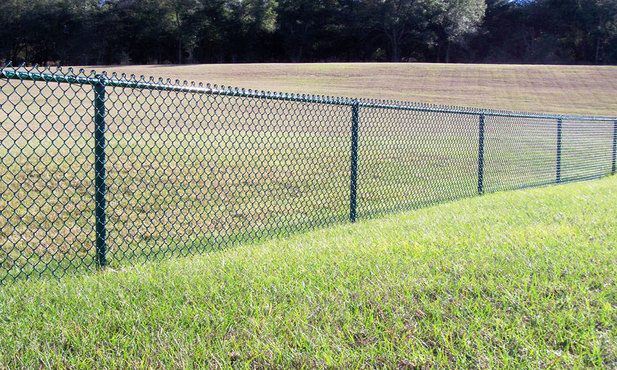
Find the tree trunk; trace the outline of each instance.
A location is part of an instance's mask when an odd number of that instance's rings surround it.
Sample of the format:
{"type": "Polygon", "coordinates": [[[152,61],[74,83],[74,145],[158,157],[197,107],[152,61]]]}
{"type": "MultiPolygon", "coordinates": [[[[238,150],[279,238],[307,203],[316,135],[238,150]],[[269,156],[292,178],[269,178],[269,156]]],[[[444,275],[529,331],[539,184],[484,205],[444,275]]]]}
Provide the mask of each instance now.
{"type": "Polygon", "coordinates": [[[392,49],[392,53],[391,60],[393,62],[400,62],[401,58],[400,51],[400,41],[402,38],[402,32],[400,38],[396,29],[391,29],[393,30],[387,31],[385,32],[390,41],[392,49]]]}
{"type": "Polygon", "coordinates": [[[178,42],[178,64],[182,64],[182,42],[181,37],[179,37],[178,42]]]}
{"type": "Polygon", "coordinates": [[[175,10],[176,26],[177,26],[178,42],[178,64],[182,64],[182,23],[180,17],[180,13],[177,7],[175,10]]]}
{"type": "Polygon", "coordinates": [[[392,61],[395,62],[400,62],[401,57],[400,56],[400,48],[398,42],[394,41],[393,40],[392,47],[392,61]]]}

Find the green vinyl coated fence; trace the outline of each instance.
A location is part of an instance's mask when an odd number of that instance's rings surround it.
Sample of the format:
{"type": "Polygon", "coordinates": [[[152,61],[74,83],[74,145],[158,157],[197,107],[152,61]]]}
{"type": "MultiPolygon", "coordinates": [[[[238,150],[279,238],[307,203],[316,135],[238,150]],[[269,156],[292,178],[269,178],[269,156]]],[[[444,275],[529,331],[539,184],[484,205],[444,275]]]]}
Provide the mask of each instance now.
{"type": "Polygon", "coordinates": [[[617,118],[546,115],[407,103],[266,92],[68,70],[6,66],[0,70],[0,282],[41,275],[59,275],[96,267],[194,254],[218,249],[237,243],[366,218],[490,192],[595,178],[615,173],[617,118]]]}

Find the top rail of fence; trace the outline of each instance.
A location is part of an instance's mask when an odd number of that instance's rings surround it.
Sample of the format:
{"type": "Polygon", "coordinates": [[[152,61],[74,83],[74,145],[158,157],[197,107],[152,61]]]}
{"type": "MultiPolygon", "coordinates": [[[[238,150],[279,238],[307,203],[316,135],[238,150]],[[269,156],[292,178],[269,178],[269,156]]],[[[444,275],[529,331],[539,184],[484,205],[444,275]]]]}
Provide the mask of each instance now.
{"type": "Polygon", "coordinates": [[[64,83],[86,85],[101,85],[113,87],[188,93],[265,99],[335,105],[353,106],[357,105],[361,107],[424,112],[444,113],[470,115],[483,115],[489,117],[503,117],[541,119],[556,119],[590,121],[616,121],[617,117],[606,117],[548,114],[498,110],[427,104],[389,100],[367,99],[306,94],[286,93],[264,91],[191,82],[167,79],[149,77],[130,75],[113,73],[109,75],[105,72],[98,73],[94,71],[88,73],[81,69],[76,73],[71,67],[65,73],[61,67],[56,67],[54,71],[49,67],[35,67],[12,66],[10,63],[0,69],[0,78],[26,80],[31,81],[64,83]]]}

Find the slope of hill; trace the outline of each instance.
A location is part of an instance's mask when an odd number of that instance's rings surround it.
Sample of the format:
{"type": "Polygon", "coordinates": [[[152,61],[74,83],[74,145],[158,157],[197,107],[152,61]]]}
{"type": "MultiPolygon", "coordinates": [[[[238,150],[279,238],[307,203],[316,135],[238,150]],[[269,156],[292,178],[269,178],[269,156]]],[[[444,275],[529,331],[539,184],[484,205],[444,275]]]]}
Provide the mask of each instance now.
{"type": "Polygon", "coordinates": [[[210,254],[52,280],[23,281],[0,289],[0,365],[10,368],[137,367],[195,367],[286,368],[290,367],[471,368],[614,368],[617,364],[617,286],[615,276],[617,264],[616,176],[598,181],[492,194],[351,225],[344,225],[255,245],[248,245],[210,254]]]}
{"type": "Polygon", "coordinates": [[[176,66],[170,65],[100,67],[95,69],[133,74],[221,84],[263,90],[368,98],[387,99],[487,108],[566,114],[617,116],[617,67],[607,66],[486,65],[458,64],[369,64],[244,64],[176,66]]]}

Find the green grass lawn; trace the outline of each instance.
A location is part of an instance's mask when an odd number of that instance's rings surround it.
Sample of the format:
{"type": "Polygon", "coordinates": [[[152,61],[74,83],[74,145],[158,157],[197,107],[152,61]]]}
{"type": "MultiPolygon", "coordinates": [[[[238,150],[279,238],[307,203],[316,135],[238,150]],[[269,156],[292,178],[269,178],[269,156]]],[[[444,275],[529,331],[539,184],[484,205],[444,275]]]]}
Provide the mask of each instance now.
{"type": "Polygon", "coordinates": [[[197,367],[201,366],[300,367],[400,367],[425,366],[448,367],[617,367],[617,202],[617,176],[602,180],[487,195],[350,225],[344,225],[189,258],[181,258],[53,280],[20,281],[0,288],[0,365],[8,367],[197,367]]]}

